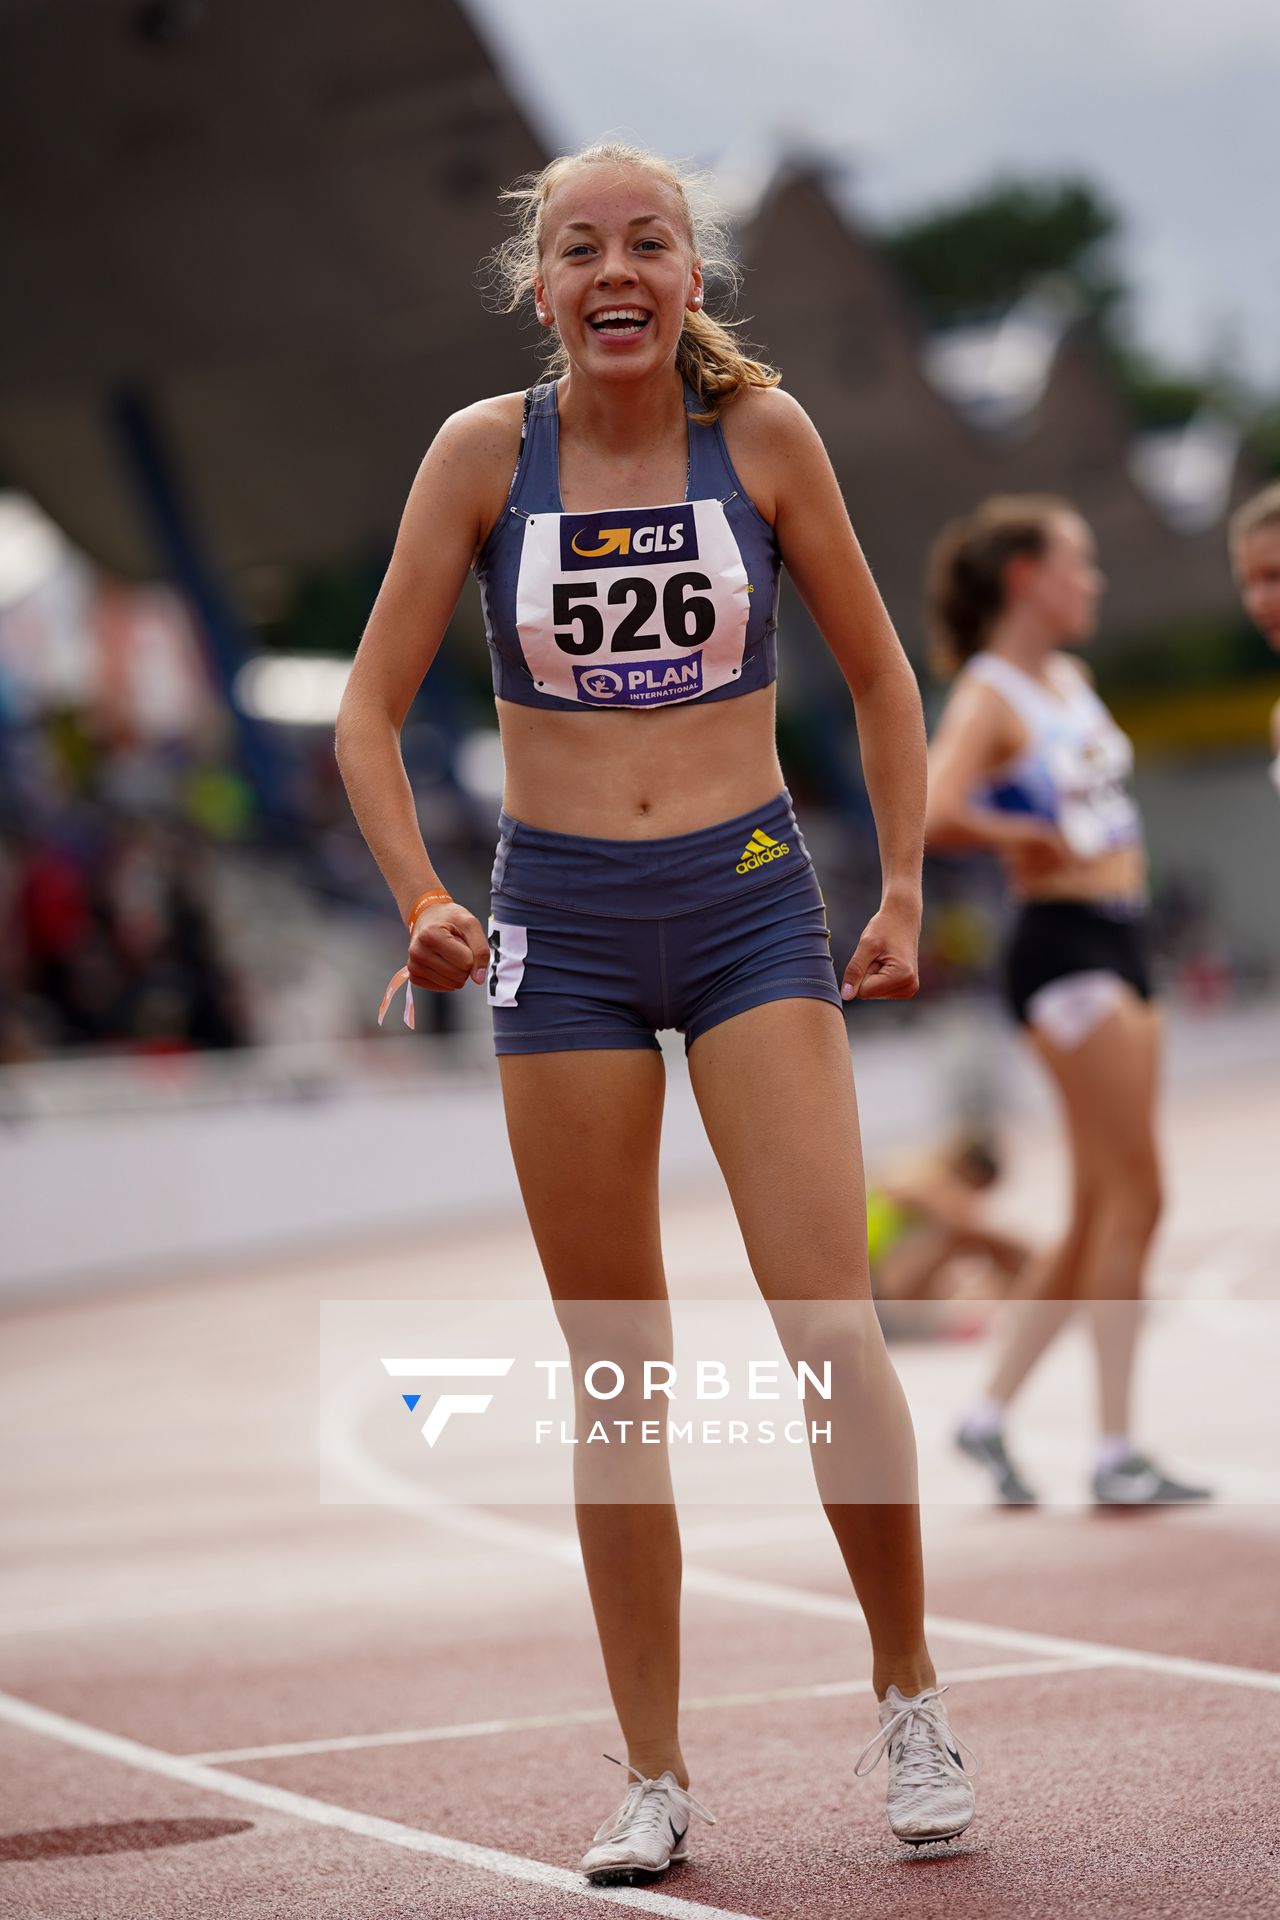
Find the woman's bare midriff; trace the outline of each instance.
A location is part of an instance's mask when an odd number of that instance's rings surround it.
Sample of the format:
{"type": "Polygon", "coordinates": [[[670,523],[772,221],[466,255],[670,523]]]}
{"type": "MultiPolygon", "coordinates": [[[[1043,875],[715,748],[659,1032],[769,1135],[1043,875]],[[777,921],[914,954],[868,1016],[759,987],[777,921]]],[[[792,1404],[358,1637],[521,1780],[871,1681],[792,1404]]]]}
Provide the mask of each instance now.
{"type": "Polygon", "coordinates": [[[1033,888],[1021,887],[1018,896],[1023,903],[1050,900],[1140,900],[1145,897],[1147,873],[1145,852],[1141,846],[1127,846],[1095,858],[1071,863],[1038,880],[1033,888]]]}
{"type": "Polygon", "coordinates": [[[711,703],[688,702],[653,711],[548,712],[500,700],[496,701],[505,760],[504,810],[516,820],[553,832],[616,840],[662,838],[700,830],[767,804],[785,785],[776,749],[774,687],[711,703]]]}

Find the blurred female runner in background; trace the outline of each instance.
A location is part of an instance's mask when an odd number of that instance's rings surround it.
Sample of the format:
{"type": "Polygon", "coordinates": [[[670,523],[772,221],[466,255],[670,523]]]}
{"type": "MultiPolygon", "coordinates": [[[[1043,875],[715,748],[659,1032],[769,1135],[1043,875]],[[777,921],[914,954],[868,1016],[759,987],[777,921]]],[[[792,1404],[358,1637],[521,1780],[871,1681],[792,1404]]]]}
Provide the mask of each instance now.
{"type": "MultiPolygon", "coordinates": [[[[555,162],[512,196],[519,229],[499,257],[512,311],[527,299],[558,341],[551,382],[473,404],[446,422],[420,468],[342,706],[337,751],[356,817],[409,926],[409,979],[437,992],[487,980],[510,1140],[534,1238],[572,1349],[576,1302],[667,1303],[658,1221],[658,1156],[664,1073],[656,1028],[683,1030],[699,1110],[729,1187],[753,1270],[788,1347],[833,1346],[866,1435],[858,1467],[879,1477],[870,1498],[828,1493],[833,1465],[812,1448],[820,1492],[870,1629],[880,1728],[856,1764],[889,1751],[889,1824],[912,1845],[960,1833],[975,1805],[926,1645],[914,1439],[908,1408],[871,1310],[858,1124],[841,998],[903,998],[915,993],[926,751],[918,690],[857,544],[821,440],[800,407],[703,311],[705,243],[676,170],[639,151],[606,146],[555,162]],[[884,872],[883,898],[838,986],[820,895],[774,748],[778,562],[784,560],[852,689],[884,872]],[[505,792],[489,931],[445,890],[423,846],[398,733],[473,566],[481,585],[505,760],[505,792]]],[[[665,1446],[649,1448],[636,1504],[591,1500],[601,1463],[574,1449],[578,1531],[602,1652],[634,1782],[581,1864],[597,1880],[657,1873],[684,1856],[693,1801],[678,1733],[680,1542],[665,1446]]]]}
{"type": "Polygon", "coordinates": [[[995,497],[943,530],[930,557],[927,606],[940,665],[956,677],[931,749],[927,839],[938,849],[984,849],[1000,856],[1019,906],[1005,963],[1008,1002],[1059,1095],[1072,1163],[1072,1212],[1065,1239],[1045,1267],[1035,1303],[1020,1304],[985,1396],[970,1409],[956,1436],[959,1447],[992,1474],[1000,1500],[1016,1505],[1036,1498],[1009,1458],[1004,1439],[1006,1409],[1079,1301],[1089,1309],[1097,1359],[1100,1432],[1091,1481],[1096,1502],[1128,1505],[1207,1498],[1209,1490],[1179,1483],[1159,1469],[1131,1438],[1131,1389],[1147,1256],[1160,1214],[1161,1183],[1154,1117],[1161,1042],[1146,953],[1146,868],[1140,817],[1129,789],[1132,749],[1097,695],[1083,666],[1063,651],[1091,638],[1102,582],[1090,529],[1067,502],[1049,496],[995,497]]]}
{"type": "MultiPolygon", "coordinates": [[[[1280,482],[1273,483],[1241,506],[1232,517],[1229,530],[1232,565],[1247,613],[1274,649],[1280,654],[1280,482]]],[[[1276,703],[1271,716],[1272,781],[1280,791],[1280,701],[1276,703]]]]}

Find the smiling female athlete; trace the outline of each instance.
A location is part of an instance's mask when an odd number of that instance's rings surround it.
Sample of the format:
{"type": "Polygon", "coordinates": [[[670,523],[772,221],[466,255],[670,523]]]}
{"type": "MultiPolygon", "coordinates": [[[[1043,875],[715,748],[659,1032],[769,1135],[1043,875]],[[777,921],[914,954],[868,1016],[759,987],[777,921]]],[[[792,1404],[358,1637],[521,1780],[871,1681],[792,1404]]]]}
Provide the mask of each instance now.
{"type": "MultiPolygon", "coordinates": [[[[870,1303],[859,1131],[841,998],[905,998],[915,993],[926,756],[918,689],[857,545],[822,442],[801,410],[704,310],[704,242],[677,171],[633,148],[601,147],[556,162],[512,195],[519,229],[501,255],[513,309],[526,296],[557,344],[550,382],[468,407],[446,422],[421,466],[342,707],[337,752],[358,822],[410,926],[409,979],[437,992],[487,980],[511,1146],[533,1233],[563,1325],[573,1301],[666,1302],[657,1203],[664,1069],[656,1029],[682,1031],[699,1110],[729,1188],[757,1284],[790,1340],[833,1339],[876,1464],[878,1497],[823,1500],[870,1631],[880,1728],[857,1762],[889,1752],[889,1824],[912,1845],[959,1834],[975,1809],[925,1640],[912,1422],[870,1303]],[[885,873],[882,900],[837,985],[821,897],[775,751],[776,610],[783,560],[850,684],[885,873]],[[505,760],[505,788],[489,930],[448,894],[423,847],[397,735],[472,566],[481,586],[505,760]]],[[[659,1873],[684,1856],[693,1799],[678,1734],[680,1542],[665,1448],[653,1448],[641,1502],[591,1502],[576,1449],[578,1531],[608,1679],[634,1781],[581,1864],[596,1881],[659,1873]]]]}

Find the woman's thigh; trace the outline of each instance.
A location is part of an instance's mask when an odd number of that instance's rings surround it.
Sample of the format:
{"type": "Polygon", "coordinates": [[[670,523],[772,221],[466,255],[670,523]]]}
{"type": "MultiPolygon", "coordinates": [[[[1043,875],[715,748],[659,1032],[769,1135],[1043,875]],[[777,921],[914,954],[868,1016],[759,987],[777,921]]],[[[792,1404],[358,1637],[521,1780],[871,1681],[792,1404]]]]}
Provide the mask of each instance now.
{"type": "Polygon", "coordinates": [[[1159,1156],[1156,1132],[1156,1110],[1161,1052],[1161,1025],[1158,1010],[1127,988],[1122,1001],[1080,1045],[1066,1050],[1034,1029],[1028,1029],[1030,1041],[1053,1081],[1062,1102],[1072,1147],[1078,1194],[1091,1199],[1119,1187],[1159,1193],[1159,1156]]]}
{"type": "Polygon", "coordinates": [[[749,1009],[702,1034],[689,1049],[690,1074],[702,1118],[728,1187],[755,1276],[766,1299],[870,1299],[864,1181],[856,1099],[845,1025],[838,1009],[817,999],[777,1000],[749,1009]]]}
{"type": "Polygon", "coordinates": [[[666,1300],[658,1215],[658,1159],[665,1079],[662,1057],[657,1051],[622,1048],[500,1056],[499,1065],[510,1144],[529,1221],[552,1293],[557,1300],[666,1300]]]}

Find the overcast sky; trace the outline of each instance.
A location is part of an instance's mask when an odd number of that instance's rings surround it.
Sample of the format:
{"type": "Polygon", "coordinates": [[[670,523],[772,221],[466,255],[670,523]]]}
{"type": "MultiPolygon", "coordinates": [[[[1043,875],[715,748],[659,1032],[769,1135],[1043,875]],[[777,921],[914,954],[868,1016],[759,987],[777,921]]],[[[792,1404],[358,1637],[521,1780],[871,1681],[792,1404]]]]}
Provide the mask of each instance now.
{"type": "Polygon", "coordinates": [[[1126,218],[1124,265],[1136,288],[1138,335],[1175,362],[1195,369],[1209,357],[1229,359],[1257,383],[1280,389],[1280,0],[769,0],[465,0],[534,123],[549,143],[569,148],[612,133],[740,175],[796,140],[827,150],[852,166],[857,204],[872,222],[930,205],[1007,171],[1037,175],[1082,171],[1104,188],[1126,218]]]}

